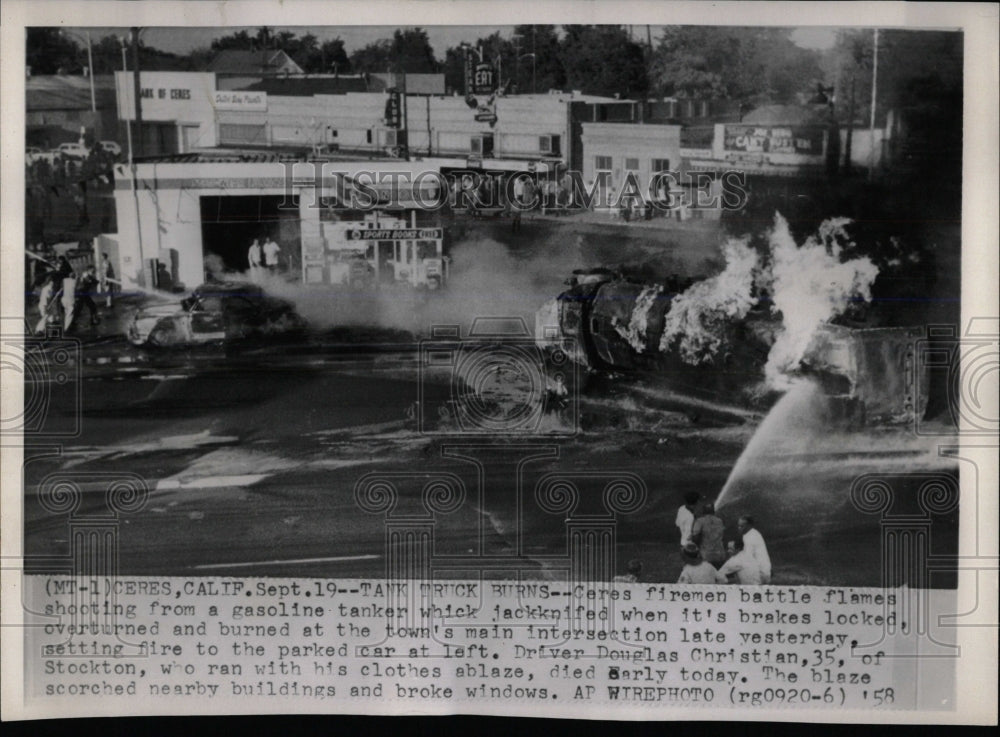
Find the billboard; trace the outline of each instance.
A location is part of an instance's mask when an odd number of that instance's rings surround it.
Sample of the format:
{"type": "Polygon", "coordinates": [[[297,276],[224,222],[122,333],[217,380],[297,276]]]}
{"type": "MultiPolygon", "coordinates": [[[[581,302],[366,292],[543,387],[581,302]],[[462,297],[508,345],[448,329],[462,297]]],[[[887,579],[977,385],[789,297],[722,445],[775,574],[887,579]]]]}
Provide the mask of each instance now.
{"type": "Polygon", "coordinates": [[[817,126],[768,126],[746,125],[725,125],[724,134],[724,150],[728,152],[791,154],[810,156],[823,156],[824,128],[817,126]]]}

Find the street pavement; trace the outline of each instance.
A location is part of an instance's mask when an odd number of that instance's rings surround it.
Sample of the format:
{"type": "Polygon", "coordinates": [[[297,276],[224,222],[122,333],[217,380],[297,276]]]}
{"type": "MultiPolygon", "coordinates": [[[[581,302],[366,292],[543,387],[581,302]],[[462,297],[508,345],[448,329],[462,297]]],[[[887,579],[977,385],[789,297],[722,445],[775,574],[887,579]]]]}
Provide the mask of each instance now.
{"type": "MultiPolygon", "coordinates": [[[[299,343],[256,346],[246,350],[143,351],[128,345],[119,332],[142,300],[127,296],[94,328],[78,332],[78,379],[60,384],[51,379],[31,389],[46,394],[46,428],[64,434],[31,438],[39,448],[26,450],[23,476],[26,567],[51,565],[52,556],[69,556],[72,520],[45,507],[40,499],[45,480],[62,473],[79,483],[83,496],[73,518],[108,515],[104,491],[113,479],[140,476],[150,493],[141,509],[117,517],[118,571],[122,574],[351,577],[384,575],[391,550],[386,544],[391,515],[428,515],[423,499],[428,473],[458,478],[467,495],[454,511],[434,515],[434,554],[492,559],[484,575],[558,578],[566,574],[567,516],[601,513],[608,473],[641,478],[647,498],[639,511],[614,516],[617,573],[631,557],[643,560],[645,581],[675,581],[681,566],[674,516],[687,490],[712,498],[719,493],[757,425],[734,417],[728,424],[698,425],[685,416],[606,394],[582,395],[579,434],[526,433],[509,437],[420,433],[419,414],[450,400],[452,389],[445,376],[431,381],[417,370],[416,350],[365,351],[329,343],[316,334],[299,343]],[[356,498],[356,485],[371,474],[395,479],[400,498],[394,510],[366,511],[356,498]],[[541,505],[535,489],[546,474],[573,475],[581,502],[576,511],[541,505]]],[[[775,582],[850,585],[880,585],[881,533],[878,520],[850,508],[848,490],[857,474],[878,467],[852,457],[825,464],[811,461],[759,480],[751,495],[765,515],[760,521],[775,563],[775,582]]],[[[935,542],[945,553],[957,544],[957,513],[935,529],[935,542]]],[[[722,515],[733,532],[738,509],[722,515]]],[[[435,574],[468,576],[468,569],[435,574]]],[[[854,445],[863,446],[870,438],[858,436],[854,445]]]]}

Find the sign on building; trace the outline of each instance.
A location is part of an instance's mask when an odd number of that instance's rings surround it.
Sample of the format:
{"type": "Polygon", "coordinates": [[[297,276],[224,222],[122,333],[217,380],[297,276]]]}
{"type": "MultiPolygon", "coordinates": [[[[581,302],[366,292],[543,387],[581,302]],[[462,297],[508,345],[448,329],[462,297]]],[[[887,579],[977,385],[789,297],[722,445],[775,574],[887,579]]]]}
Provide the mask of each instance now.
{"type": "Polygon", "coordinates": [[[213,99],[214,107],[218,110],[256,111],[263,112],[267,110],[267,93],[260,91],[241,91],[215,90],[213,99]]]}
{"type": "Polygon", "coordinates": [[[392,88],[389,92],[385,107],[384,116],[386,126],[390,128],[398,129],[402,126],[401,103],[401,96],[398,89],[392,88]]]}
{"type": "Polygon", "coordinates": [[[443,228],[425,228],[423,229],[350,229],[347,234],[349,240],[372,240],[377,241],[400,240],[429,239],[439,239],[443,237],[443,228]]]}
{"type": "Polygon", "coordinates": [[[473,93],[477,95],[489,95],[493,93],[495,89],[495,71],[493,66],[488,63],[480,63],[475,66],[473,82],[473,93]]]}
{"type": "Polygon", "coordinates": [[[824,129],[820,127],[784,126],[725,125],[724,146],[725,151],[752,153],[793,154],[811,156],[823,156],[824,129]]]}

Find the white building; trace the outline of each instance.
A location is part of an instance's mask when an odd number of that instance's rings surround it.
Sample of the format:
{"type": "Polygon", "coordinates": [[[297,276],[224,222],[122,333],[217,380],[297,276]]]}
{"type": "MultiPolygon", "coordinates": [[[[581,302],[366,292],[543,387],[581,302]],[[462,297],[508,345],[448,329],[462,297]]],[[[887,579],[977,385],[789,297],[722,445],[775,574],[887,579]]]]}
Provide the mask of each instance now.
{"type": "MultiPolygon", "coordinates": [[[[647,195],[651,192],[650,183],[657,172],[679,171],[681,166],[680,135],[681,127],[676,125],[621,123],[583,123],[583,179],[586,184],[594,182],[605,184],[612,198],[621,191],[627,179],[631,175],[640,188],[642,194],[647,195]]],[[[605,202],[603,197],[598,201],[605,202]]]]}
{"type": "MultiPolygon", "coordinates": [[[[362,155],[392,155],[401,145],[399,130],[385,120],[388,95],[384,92],[349,92],[342,94],[307,94],[283,95],[261,91],[219,89],[214,73],[164,72],[140,72],[145,154],[180,153],[219,146],[337,150],[362,155]]],[[[410,153],[420,155],[512,159],[566,163],[570,152],[572,129],[570,105],[575,102],[618,102],[612,99],[563,93],[504,97],[471,109],[463,97],[407,94],[403,112],[410,153]]],[[[134,121],[133,74],[116,74],[120,119],[134,121]]],[[[293,80],[298,91],[308,90],[310,78],[293,80]]],[[[325,86],[316,80],[317,90],[325,86]]]]}

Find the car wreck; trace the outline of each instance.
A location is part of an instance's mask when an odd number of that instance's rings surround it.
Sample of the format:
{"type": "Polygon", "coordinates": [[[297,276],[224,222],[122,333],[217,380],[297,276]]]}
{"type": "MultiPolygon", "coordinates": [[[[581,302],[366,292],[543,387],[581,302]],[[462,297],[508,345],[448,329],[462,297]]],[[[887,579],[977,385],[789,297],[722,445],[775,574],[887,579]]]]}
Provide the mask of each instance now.
{"type": "Polygon", "coordinates": [[[242,282],[204,283],[180,301],[144,307],[134,315],[126,332],[127,338],[133,345],[151,347],[181,347],[217,343],[224,344],[256,337],[290,334],[302,331],[306,325],[305,320],[297,313],[293,304],[287,300],[266,294],[259,285],[242,282]]]}
{"type": "MultiPolygon", "coordinates": [[[[677,297],[698,279],[673,277],[657,284],[633,281],[605,269],[577,270],[567,282],[568,288],[536,311],[536,343],[543,348],[560,350],[588,371],[640,376],[665,383],[671,390],[692,398],[765,411],[782,393],[766,384],[765,372],[768,356],[782,328],[781,319],[773,314],[762,294],[744,316],[715,325],[713,350],[695,358],[668,345],[670,336],[664,336],[667,317],[677,297]]],[[[919,420],[927,409],[927,380],[916,376],[915,345],[922,335],[919,329],[906,327],[855,327],[825,323],[814,334],[804,357],[792,374],[817,381],[835,414],[850,424],[904,423],[919,420]]]]}

